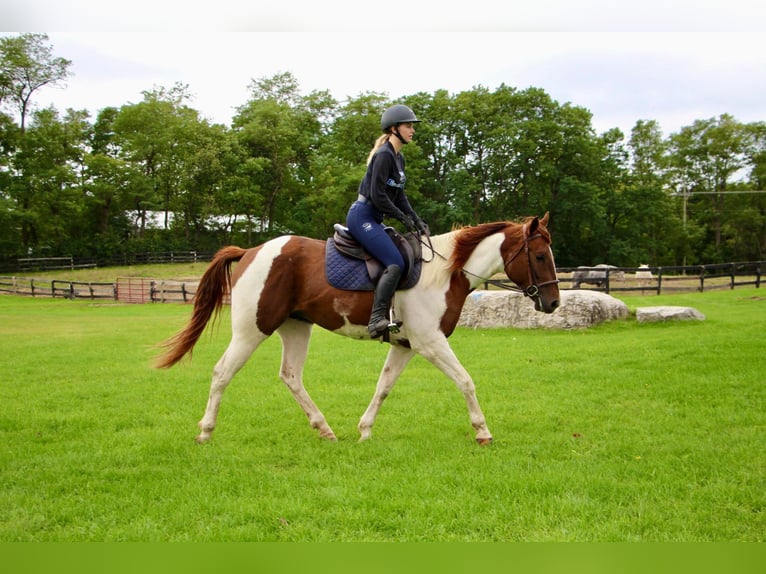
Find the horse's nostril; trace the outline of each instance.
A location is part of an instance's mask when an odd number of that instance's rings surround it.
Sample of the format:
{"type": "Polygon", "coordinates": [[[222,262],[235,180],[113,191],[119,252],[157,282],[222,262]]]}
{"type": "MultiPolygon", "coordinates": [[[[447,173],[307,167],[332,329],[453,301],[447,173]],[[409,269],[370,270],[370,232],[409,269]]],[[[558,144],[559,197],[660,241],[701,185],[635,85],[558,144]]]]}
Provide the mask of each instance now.
{"type": "Polygon", "coordinates": [[[551,308],[555,310],[556,309],[558,308],[560,304],[559,300],[554,300],[551,304],[551,308]]]}

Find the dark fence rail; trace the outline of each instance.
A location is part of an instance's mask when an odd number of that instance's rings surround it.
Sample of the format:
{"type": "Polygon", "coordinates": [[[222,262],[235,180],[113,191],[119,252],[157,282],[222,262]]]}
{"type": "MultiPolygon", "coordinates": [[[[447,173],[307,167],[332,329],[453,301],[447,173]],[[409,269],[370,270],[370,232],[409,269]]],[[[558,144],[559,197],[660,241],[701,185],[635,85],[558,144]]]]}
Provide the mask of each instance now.
{"type": "MultiPolygon", "coordinates": [[[[751,286],[760,288],[766,268],[766,261],[755,261],[705,265],[624,268],[599,266],[595,267],[557,268],[561,289],[584,288],[608,293],[629,292],[639,292],[643,294],[657,294],[677,292],[706,291],[751,286]]],[[[198,280],[163,280],[144,278],[121,277],[112,283],[81,282],[12,276],[0,276],[0,293],[39,297],[56,297],[74,299],[108,299],[129,303],[147,303],[190,302],[198,289],[198,280]]],[[[174,262],[180,262],[179,255],[175,253],[174,262]]],[[[484,288],[490,289],[489,283],[485,283],[484,288]]]]}
{"type": "Polygon", "coordinates": [[[19,258],[14,263],[5,261],[0,268],[1,272],[7,275],[22,274],[32,271],[39,271],[88,268],[136,265],[143,264],[188,263],[206,262],[211,261],[216,252],[210,251],[165,251],[117,255],[106,258],[87,258],[66,256],[62,257],[41,257],[19,258]]]}
{"type": "Polygon", "coordinates": [[[760,287],[766,268],[766,261],[749,261],[718,264],[683,266],[663,266],[617,267],[605,266],[566,268],[557,268],[557,274],[562,288],[582,288],[584,284],[590,289],[609,293],[629,291],[658,294],[672,292],[707,291],[711,290],[749,286],[760,287]]]}
{"type": "Polygon", "coordinates": [[[0,276],[0,293],[31,296],[61,298],[115,299],[115,283],[82,282],[31,278],[11,276],[0,276]]]}
{"type": "Polygon", "coordinates": [[[199,284],[197,280],[187,281],[157,280],[141,278],[118,278],[114,283],[81,282],[61,280],[55,280],[10,276],[0,276],[0,293],[26,296],[77,299],[106,299],[128,303],[173,302],[191,302],[199,284]]]}

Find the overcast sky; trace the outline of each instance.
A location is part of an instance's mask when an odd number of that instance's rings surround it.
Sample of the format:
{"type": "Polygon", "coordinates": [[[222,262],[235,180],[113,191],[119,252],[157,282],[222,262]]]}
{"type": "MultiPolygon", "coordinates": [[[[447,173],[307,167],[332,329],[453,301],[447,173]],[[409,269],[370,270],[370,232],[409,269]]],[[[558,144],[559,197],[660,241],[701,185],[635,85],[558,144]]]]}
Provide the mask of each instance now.
{"type": "Polygon", "coordinates": [[[493,90],[503,83],[521,89],[538,86],[561,104],[568,102],[590,110],[597,133],[618,126],[627,136],[638,119],[656,119],[666,136],[695,121],[729,113],[741,122],[766,121],[766,42],[762,29],[766,10],[756,1],[645,0],[633,3],[596,0],[539,0],[523,2],[504,0],[368,2],[357,0],[282,0],[236,7],[231,0],[213,2],[136,0],[129,4],[97,0],[27,0],[22,8],[0,8],[2,28],[10,32],[47,32],[56,55],[72,60],[72,75],[64,89],[44,89],[36,100],[39,105],[90,110],[94,116],[101,108],[142,101],[141,91],[182,82],[194,96],[191,106],[213,121],[229,125],[236,107],[247,102],[249,81],[288,71],[295,76],[303,92],[328,89],[339,101],[373,90],[394,97],[444,89],[454,94],[480,85],[493,90]]]}

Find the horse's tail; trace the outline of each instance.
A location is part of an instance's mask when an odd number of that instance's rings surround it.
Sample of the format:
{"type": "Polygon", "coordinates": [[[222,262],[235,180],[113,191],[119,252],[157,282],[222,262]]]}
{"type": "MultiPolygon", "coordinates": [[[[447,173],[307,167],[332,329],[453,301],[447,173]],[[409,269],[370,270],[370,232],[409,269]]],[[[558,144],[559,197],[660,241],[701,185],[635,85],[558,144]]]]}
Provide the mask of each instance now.
{"type": "Polygon", "coordinates": [[[230,291],[232,263],[240,260],[247,250],[233,245],[219,250],[200,280],[197,291],[194,297],[194,308],[191,318],[185,328],[158,346],[167,349],[155,362],[155,368],[167,368],[171,367],[181,360],[186,354],[190,353],[214,314],[218,316],[223,305],[226,293],[230,291]]]}

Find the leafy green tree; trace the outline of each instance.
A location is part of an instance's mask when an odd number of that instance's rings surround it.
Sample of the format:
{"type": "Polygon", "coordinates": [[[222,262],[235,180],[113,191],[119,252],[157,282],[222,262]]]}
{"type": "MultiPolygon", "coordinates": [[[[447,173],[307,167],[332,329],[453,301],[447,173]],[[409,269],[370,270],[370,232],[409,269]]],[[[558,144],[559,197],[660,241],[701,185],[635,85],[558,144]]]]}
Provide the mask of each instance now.
{"type": "Polygon", "coordinates": [[[329,128],[328,137],[324,143],[322,151],[329,155],[333,155],[350,167],[364,165],[369,152],[378,136],[382,133],[380,129],[380,116],[390,102],[385,95],[368,91],[350,99],[337,109],[334,120],[329,128]]]}
{"type": "Polygon", "coordinates": [[[220,227],[219,220],[220,216],[226,213],[218,203],[221,189],[225,189],[228,171],[233,168],[231,140],[226,129],[220,125],[211,125],[203,121],[190,121],[181,125],[178,134],[179,138],[187,139],[191,144],[183,147],[183,153],[179,158],[183,165],[179,186],[179,192],[173,205],[173,211],[176,217],[174,223],[182,228],[185,242],[192,244],[200,244],[210,228],[220,227]]]}
{"type": "Polygon", "coordinates": [[[668,168],[668,143],[663,137],[658,123],[653,120],[647,121],[639,120],[633,128],[628,145],[630,154],[629,179],[624,192],[626,209],[629,214],[625,219],[627,226],[625,235],[626,255],[623,266],[637,266],[644,263],[658,265],[680,265],[689,253],[689,238],[693,233],[692,228],[684,229],[676,208],[677,200],[669,193],[670,183],[668,168]]]}
{"type": "Polygon", "coordinates": [[[446,90],[439,90],[432,95],[422,92],[404,98],[404,103],[412,108],[422,121],[418,124],[414,141],[405,149],[408,177],[408,194],[418,214],[429,223],[432,232],[437,233],[448,231],[452,226],[471,220],[468,216],[455,210],[456,198],[455,191],[462,188],[453,176],[462,161],[455,152],[457,141],[457,123],[454,100],[446,90]]]}
{"type": "Polygon", "coordinates": [[[140,237],[151,224],[150,217],[153,212],[163,212],[162,228],[170,229],[171,213],[178,209],[180,215],[184,215],[179,204],[181,196],[185,191],[182,184],[188,167],[188,155],[195,145],[194,130],[201,121],[198,112],[187,105],[186,101],[190,98],[187,85],[176,84],[171,89],[159,88],[144,92],[144,100],[138,103],[122,106],[113,121],[114,138],[111,143],[119,148],[119,156],[135,168],[130,175],[128,192],[131,198],[131,209],[136,213],[140,237]]]}
{"type": "MultiPolygon", "coordinates": [[[[41,142],[41,133],[56,123],[59,119],[53,110],[43,111],[39,118],[39,128],[32,141],[27,141],[27,122],[34,109],[33,98],[37,91],[46,86],[60,85],[69,74],[68,68],[71,62],[63,58],[54,57],[46,34],[22,34],[15,37],[0,37],[0,107],[18,113],[19,127],[13,125],[9,115],[0,113],[2,159],[0,165],[3,190],[0,194],[5,205],[5,214],[3,218],[7,224],[4,242],[9,252],[24,254],[39,247],[40,241],[40,224],[54,222],[42,219],[42,190],[51,183],[52,165],[61,155],[56,143],[41,142]],[[51,151],[52,156],[36,158],[32,153],[35,149],[42,153],[51,151]],[[43,170],[47,173],[43,176],[39,170],[43,170]]],[[[65,165],[60,168],[58,178],[63,177],[63,172],[71,166],[65,165]]],[[[55,238],[61,239],[60,232],[55,238]]]]}
{"type": "MultiPolygon", "coordinates": [[[[391,103],[385,94],[365,92],[340,104],[326,90],[302,94],[296,79],[289,71],[251,81],[249,100],[239,107],[231,126],[212,125],[190,106],[188,87],[181,84],[145,91],[143,101],[101,110],[92,126],[85,111],[34,110],[34,96],[42,87],[61,85],[69,75],[69,60],[54,57],[45,34],[25,34],[0,40],[0,251],[5,254],[110,254],[163,249],[211,249],[228,242],[255,244],[277,233],[292,232],[326,238],[335,222],[342,221],[364,175],[366,157],[378,134],[380,113],[391,103]]],[[[456,225],[550,213],[558,264],[564,266],[601,263],[624,265],[762,259],[766,243],[766,194],[758,193],[766,184],[766,123],[743,124],[728,115],[697,121],[664,139],[656,121],[639,120],[627,141],[617,128],[596,136],[590,111],[570,103],[559,104],[540,88],[517,89],[503,84],[493,91],[481,86],[453,95],[444,90],[416,93],[397,100],[412,107],[421,119],[414,142],[405,149],[408,176],[407,193],[415,208],[437,234],[456,225]]]]}
{"type": "Polygon", "coordinates": [[[33,108],[33,97],[37,91],[46,86],[54,86],[62,84],[69,75],[69,68],[71,61],[61,57],[54,57],[52,48],[48,43],[49,39],[46,34],[25,33],[15,37],[0,37],[0,103],[9,106],[18,112],[21,132],[25,131],[27,118],[33,108]]]}
{"type": "Polygon", "coordinates": [[[87,112],[69,110],[63,121],[54,109],[49,108],[35,113],[31,124],[27,130],[14,157],[15,170],[8,192],[13,201],[20,231],[20,243],[23,250],[39,252],[43,250],[54,252],[62,249],[71,242],[81,240],[83,231],[81,181],[86,143],[88,139],[90,126],[87,121],[87,112]]]}
{"type": "Polygon", "coordinates": [[[253,165],[258,170],[251,173],[261,192],[256,213],[259,220],[260,232],[272,233],[275,219],[275,208],[279,194],[295,192],[297,182],[295,169],[300,153],[299,147],[301,135],[298,129],[290,106],[275,100],[252,100],[240,111],[234,121],[234,129],[238,131],[242,147],[247,150],[248,156],[256,160],[253,165]]]}
{"type": "Polygon", "coordinates": [[[455,140],[455,150],[460,161],[455,167],[452,179],[454,195],[451,199],[451,206],[464,224],[474,224],[486,219],[483,207],[487,202],[491,193],[488,161],[487,157],[490,152],[490,144],[488,140],[486,122],[494,113],[490,106],[488,89],[479,87],[467,92],[457,94],[454,101],[455,140]]]}
{"type": "Polygon", "coordinates": [[[727,229],[736,230],[738,225],[732,223],[739,219],[741,209],[746,203],[739,194],[729,193],[743,170],[750,166],[753,157],[748,146],[747,131],[745,126],[726,113],[716,118],[695,121],[691,126],[683,127],[679,133],[670,135],[670,149],[669,154],[672,180],[688,197],[688,217],[707,230],[702,242],[696,246],[697,255],[702,261],[719,262],[736,255],[724,247],[730,240],[725,234],[727,229]]]}
{"type": "Polygon", "coordinates": [[[742,126],[747,158],[747,176],[737,183],[736,190],[750,192],[739,194],[740,208],[736,218],[729,219],[724,232],[727,237],[727,249],[734,254],[737,260],[763,260],[766,256],[766,186],[766,122],[753,122],[742,126]]]}
{"type": "Polygon", "coordinates": [[[19,238],[17,232],[17,215],[13,198],[10,191],[13,180],[13,175],[11,171],[13,155],[18,145],[18,128],[11,117],[4,113],[0,112],[0,264],[7,264],[6,258],[18,252],[20,248],[19,238]]]}
{"type": "Polygon", "coordinates": [[[251,170],[253,189],[258,189],[257,202],[251,209],[256,214],[260,233],[272,234],[276,231],[290,230],[297,221],[289,215],[307,190],[311,159],[319,148],[323,133],[323,116],[332,115],[334,101],[325,94],[300,95],[297,82],[291,74],[285,73],[269,78],[254,80],[251,84],[252,99],[239,108],[233,122],[233,128],[237,135],[240,147],[249,159],[248,166],[251,170]],[[277,230],[274,223],[280,219],[283,223],[282,228],[277,230]]]}
{"type": "Polygon", "coordinates": [[[134,180],[140,177],[140,173],[135,166],[120,154],[120,148],[116,141],[117,137],[114,130],[114,123],[119,113],[118,108],[108,107],[100,111],[93,126],[90,153],[86,155],[83,188],[90,227],[97,233],[91,251],[94,255],[106,257],[114,253],[121,253],[131,236],[131,227],[128,214],[132,207],[128,191],[133,188],[134,180]]]}

